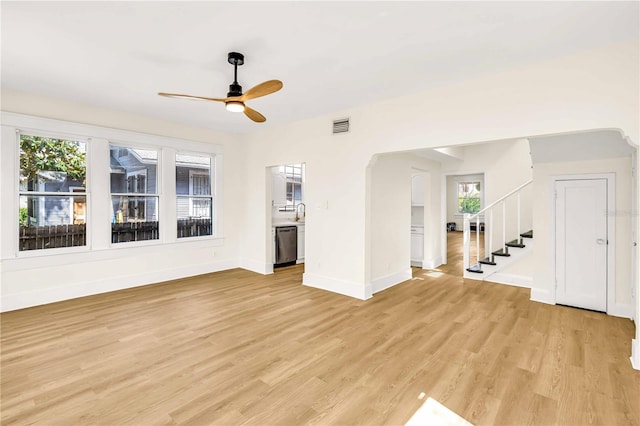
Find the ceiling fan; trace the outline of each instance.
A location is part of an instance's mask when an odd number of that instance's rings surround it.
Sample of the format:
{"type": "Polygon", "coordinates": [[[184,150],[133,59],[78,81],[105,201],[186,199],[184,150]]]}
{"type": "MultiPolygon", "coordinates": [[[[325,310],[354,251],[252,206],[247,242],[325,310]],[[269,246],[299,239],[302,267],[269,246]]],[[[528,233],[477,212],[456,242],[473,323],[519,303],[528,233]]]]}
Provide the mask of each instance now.
{"type": "Polygon", "coordinates": [[[255,122],[263,122],[267,119],[261,114],[255,110],[245,105],[245,101],[267,95],[278,91],[283,87],[283,83],[278,80],[269,80],[255,86],[243,93],[242,88],[237,81],[237,67],[244,64],[244,55],[236,52],[230,52],[228,55],[228,62],[234,66],[234,81],[229,87],[229,91],[226,98],[214,98],[180,94],[159,92],[158,95],[168,97],[194,99],[224,102],[227,110],[234,112],[244,112],[246,116],[255,122]]]}

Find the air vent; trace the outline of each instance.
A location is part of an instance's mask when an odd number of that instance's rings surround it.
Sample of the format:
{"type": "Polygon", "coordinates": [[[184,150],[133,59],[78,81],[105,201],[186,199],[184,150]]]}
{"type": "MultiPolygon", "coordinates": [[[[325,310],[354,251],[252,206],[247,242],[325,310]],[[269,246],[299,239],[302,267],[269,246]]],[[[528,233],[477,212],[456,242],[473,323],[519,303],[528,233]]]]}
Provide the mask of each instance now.
{"type": "Polygon", "coordinates": [[[343,119],[333,120],[333,134],[349,132],[349,120],[350,119],[347,118],[343,119]]]}

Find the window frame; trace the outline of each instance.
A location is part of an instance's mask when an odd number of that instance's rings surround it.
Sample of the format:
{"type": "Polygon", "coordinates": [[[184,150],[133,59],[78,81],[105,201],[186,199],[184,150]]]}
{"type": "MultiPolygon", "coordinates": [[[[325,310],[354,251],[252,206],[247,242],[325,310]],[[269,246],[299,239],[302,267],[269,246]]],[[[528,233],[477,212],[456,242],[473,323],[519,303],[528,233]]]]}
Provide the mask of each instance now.
{"type": "Polygon", "coordinates": [[[482,182],[479,180],[462,180],[456,182],[457,209],[459,214],[476,214],[482,210],[483,201],[482,200],[482,182]],[[470,212],[462,211],[460,205],[460,201],[465,198],[470,199],[478,199],[479,207],[478,212],[470,212]],[[478,191],[478,197],[465,197],[461,196],[460,186],[465,184],[470,185],[476,185],[480,188],[478,191]]]}
{"type": "MultiPolygon", "coordinates": [[[[164,241],[163,234],[163,229],[166,225],[163,224],[162,215],[162,175],[163,171],[162,158],[163,147],[159,146],[142,145],[119,140],[108,140],[110,153],[112,148],[118,148],[118,154],[124,149],[131,150],[152,150],[157,152],[156,165],[156,188],[154,193],[144,192],[128,192],[127,186],[127,192],[117,193],[111,192],[110,182],[111,181],[109,173],[109,200],[113,204],[113,196],[155,198],[156,200],[158,231],[158,238],[152,239],[131,241],[113,242],[113,227],[109,224],[112,231],[110,235],[110,247],[113,248],[150,245],[158,244],[164,241]]],[[[129,176],[145,175],[145,184],[148,178],[147,168],[124,173],[126,182],[129,176]]],[[[146,217],[146,212],[147,204],[145,201],[145,220],[135,220],[132,222],[147,222],[146,217]]],[[[111,158],[106,158],[108,163],[111,158]]]]}
{"type": "MultiPolygon", "coordinates": [[[[71,254],[87,252],[91,251],[91,233],[88,219],[90,216],[89,212],[90,198],[89,184],[90,168],[89,164],[90,148],[89,138],[71,133],[42,129],[37,129],[26,127],[15,128],[15,140],[13,145],[15,149],[14,162],[15,171],[13,178],[15,179],[14,202],[11,206],[16,213],[10,222],[14,235],[13,239],[15,256],[26,258],[44,256],[53,256],[63,254],[71,254]],[[85,155],[85,183],[84,192],[76,194],[85,197],[85,244],[80,246],[59,247],[55,248],[27,250],[21,251],[19,241],[19,219],[20,197],[57,196],[63,198],[69,198],[72,207],[74,195],[72,190],[78,186],[69,186],[70,192],[56,192],[44,190],[44,182],[37,182],[38,191],[21,191],[20,186],[20,165],[21,139],[22,135],[46,138],[66,140],[84,143],[85,155]]],[[[70,216],[73,223],[73,209],[70,216]]],[[[39,209],[44,209],[44,203],[39,209]]]]}
{"type": "Polygon", "coordinates": [[[283,206],[278,207],[278,213],[288,213],[295,212],[297,205],[303,202],[304,198],[305,163],[294,163],[278,166],[282,169],[281,172],[285,177],[285,201],[288,203],[287,194],[289,193],[287,189],[290,184],[293,191],[291,191],[292,197],[292,204],[287,204],[283,206]],[[294,179],[299,174],[293,173],[287,173],[287,168],[290,168],[294,170],[299,169],[300,171],[299,175],[301,180],[298,181],[294,179]],[[300,199],[296,204],[295,191],[295,186],[299,184],[300,190],[300,199]]]}
{"type": "Polygon", "coordinates": [[[0,128],[3,142],[0,146],[0,157],[5,159],[0,173],[2,185],[0,192],[0,259],[9,270],[36,267],[44,265],[60,265],[111,258],[120,258],[119,250],[133,250],[131,254],[170,250],[176,244],[185,244],[197,247],[224,246],[223,205],[223,167],[224,153],[222,145],[209,142],[202,142],[66,121],[33,116],[10,112],[1,112],[0,128]],[[74,140],[86,142],[87,167],[86,186],[86,246],[37,250],[19,251],[18,236],[20,188],[19,169],[20,133],[37,136],[74,140]],[[160,229],[160,239],[116,244],[111,244],[111,199],[108,157],[110,144],[114,145],[159,150],[158,162],[164,162],[164,171],[158,177],[159,216],[167,219],[160,229]],[[213,207],[213,235],[197,238],[211,241],[197,241],[193,238],[178,238],[168,228],[175,228],[175,195],[175,189],[169,184],[176,179],[171,170],[171,158],[177,151],[187,151],[212,157],[212,179],[214,186],[213,194],[217,199],[213,207]]]}
{"type": "MultiPolygon", "coordinates": [[[[193,195],[193,187],[192,176],[197,174],[204,175],[208,174],[194,170],[189,170],[189,194],[178,194],[176,189],[174,207],[176,214],[176,219],[174,228],[176,228],[176,241],[179,242],[216,239],[218,230],[216,228],[222,224],[221,219],[216,216],[222,213],[216,209],[218,201],[216,194],[220,189],[217,185],[219,180],[218,169],[221,165],[217,161],[217,155],[215,154],[198,151],[187,151],[181,150],[175,152],[174,161],[179,155],[183,155],[205,157],[209,159],[208,177],[209,177],[209,195],[193,195]],[[195,198],[209,199],[211,203],[211,219],[212,235],[207,235],[180,237],[177,236],[177,226],[179,218],[177,216],[177,203],[179,198],[187,198],[189,201],[189,214],[191,217],[193,210],[192,200],[195,198]]],[[[177,172],[177,164],[173,169],[177,172]]],[[[177,176],[173,181],[177,183],[177,176]]]]}

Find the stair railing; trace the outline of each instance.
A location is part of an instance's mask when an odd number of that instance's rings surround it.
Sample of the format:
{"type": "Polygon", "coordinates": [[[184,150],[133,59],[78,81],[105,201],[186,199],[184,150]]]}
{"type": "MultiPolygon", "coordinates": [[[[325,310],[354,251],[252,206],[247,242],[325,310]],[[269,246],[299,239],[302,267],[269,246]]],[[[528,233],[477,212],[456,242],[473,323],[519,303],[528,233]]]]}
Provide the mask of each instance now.
{"type": "Polygon", "coordinates": [[[488,228],[489,232],[488,250],[489,256],[493,253],[493,208],[499,205],[502,207],[502,248],[503,252],[507,251],[506,245],[507,241],[506,234],[506,224],[507,220],[506,201],[513,196],[516,195],[517,211],[517,238],[520,238],[521,230],[521,217],[520,194],[523,189],[532,183],[533,180],[529,180],[495,201],[485,207],[478,212],[474,214],[465,213],[463,223],[463,267],[466,272],[470,267],[470,222],[475,219],[476,227],[476,264],[478,266],[481,258],[480,241],[480,216],[488,212],[489,220],[489,224],[488,228]]]}

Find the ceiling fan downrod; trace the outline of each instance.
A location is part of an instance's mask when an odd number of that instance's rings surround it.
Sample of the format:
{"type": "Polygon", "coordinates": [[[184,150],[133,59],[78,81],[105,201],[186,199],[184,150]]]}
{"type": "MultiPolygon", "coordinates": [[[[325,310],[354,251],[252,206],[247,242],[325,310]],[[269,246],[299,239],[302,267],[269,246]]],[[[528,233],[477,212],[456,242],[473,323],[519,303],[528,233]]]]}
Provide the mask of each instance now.
{"type": "Polygon", "coordinates": [[[230,52],[228,55],[228,62],[234,66],[234,79],[233,83],[229,87],[229,91],[226,97],[237,97],[242,96],[242,86],[238,84],[237,79],[237,67],[244,64],[244,55],[236,52],[230,52]]]}

